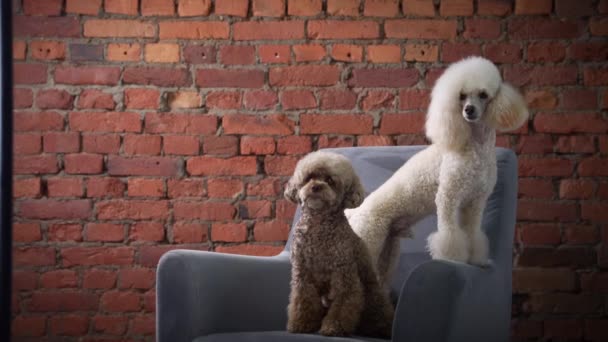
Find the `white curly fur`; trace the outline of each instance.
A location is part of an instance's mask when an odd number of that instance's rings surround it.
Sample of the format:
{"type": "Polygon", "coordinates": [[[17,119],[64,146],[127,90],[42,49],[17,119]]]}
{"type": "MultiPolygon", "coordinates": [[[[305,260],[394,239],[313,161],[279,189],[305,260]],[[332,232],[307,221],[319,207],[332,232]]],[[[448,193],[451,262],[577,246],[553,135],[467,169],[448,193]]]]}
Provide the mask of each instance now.
{"type": "Polygon", "coordinates": [[[482,265],[488,264],[488,240],[481,228],[482,213],[495,184],[497,171],[495,153],[496,130],[505,131],[519,128],[528,118],[528,111],[521,95],[510,86],[502,81],[499,71],[493,63],[481,57],[471,57],[450,65],[437,81],[432,92],[426,123],[426,134],[432,143],[429,147],[415,155],[388,180],[366,198],[358,208],[346,210],[346,214],[353,229],[366,243],[383,284],[388,285],[399,250],[399,237],[408,235],[410,226],[437,210],[438,230],[428,237],[428,248],[433,259],[444,259],[482,265]],[[477,100],[484,103],[480,108],[479,118],[473,122],[464,119],[463,98],[477,96],[477,100]],[[483,92],[484,100],[478,100],[483,92]]]}

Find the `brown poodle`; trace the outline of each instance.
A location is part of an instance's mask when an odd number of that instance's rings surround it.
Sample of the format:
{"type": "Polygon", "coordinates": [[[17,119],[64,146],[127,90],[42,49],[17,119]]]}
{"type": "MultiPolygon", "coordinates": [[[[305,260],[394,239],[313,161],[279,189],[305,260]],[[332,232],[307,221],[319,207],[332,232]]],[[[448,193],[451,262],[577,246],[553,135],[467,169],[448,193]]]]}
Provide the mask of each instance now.
{"type": "Polygon", "coordinates": [[[382,337],[390,337],[393,314],[393,308],[386,293],[380,287],[368,252],[363,242],[352,230],[344,214],[344,209],[358,207],[363,200],[364,190],[348,159],[335,153],[317,151],[310,154],[298,162],[296,169],[285,190],[285,198],[301,205],[302,214],[295,227],[291,253],[292,273],[290,302],[288,308],[288,331],[295,333],[311,333],[318,332],[324,335],[337,336],[356,333],[382,337]]]}

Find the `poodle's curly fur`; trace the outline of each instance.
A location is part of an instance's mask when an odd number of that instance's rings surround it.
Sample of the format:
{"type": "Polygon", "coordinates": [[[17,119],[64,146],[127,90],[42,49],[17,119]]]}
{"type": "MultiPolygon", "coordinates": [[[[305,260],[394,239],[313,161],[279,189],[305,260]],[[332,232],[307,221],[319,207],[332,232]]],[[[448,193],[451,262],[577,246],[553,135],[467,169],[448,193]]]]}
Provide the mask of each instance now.
{"type": "Polygon", "coordinates": [[[318,333],[334,336],[356,333],[373,336],[390,337],[393,309],[386,292],[381,290],[365,244],[351,229],[344,214],[344,209],[358,206],[363,199],[364,190],[348,159],[335,153],[317,151],[310,154],[298,162],[295,172],[286,187],[285,198],[302,205],[302,214],[294,229],[291,254],[292,272],[290,302],[288,308],[288,331],[296,333],[318,333]]]}
{"type": "Polygon", "coordinates": [[[388,285],[399,250],[399,237],[409,235],[409,227],[424,217],[437,212],[439,229],[428,237],[428,248],[432,257],[481,265],[488,264],[488,240],[481,228],[482,213],[496,182],[497,170],[495,152],[496,131],[507,131],[516,129],[528,120],[528,111],[521,95],[509,85],[502,81],[499,70],[492,62],[480,57],[471,57],[450,65],[437,81],[432,92],[426,122],[426,134],[433,144],[414,156],[407,162],[387,181],[367,197],[359,208],[346,210],[346,214],[353,229],[366,243],[383,284],[388,285]]]}

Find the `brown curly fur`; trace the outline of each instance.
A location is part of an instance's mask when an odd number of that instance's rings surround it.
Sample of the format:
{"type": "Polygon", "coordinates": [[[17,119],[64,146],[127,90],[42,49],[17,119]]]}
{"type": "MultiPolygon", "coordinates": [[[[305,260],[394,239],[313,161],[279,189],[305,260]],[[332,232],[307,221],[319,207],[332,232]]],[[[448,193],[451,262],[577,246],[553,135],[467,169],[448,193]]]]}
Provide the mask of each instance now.
{"type": "Polygon", "coordinates": [[[338,154],[320,151],[311,153],[299,162],[293,176],[287,184],[285,195],[289,200],[301,204],[302,215],[295,227],[291,256],[292,266],[291,294],[288,309],[288,331],[296,333],[311,333],[318,332],[324,335],[338,336],[356,333],[382,337],[390,337],[393,314],[393,308],[386,293],[380,288],[368,251],[363,242],[352,230],[343,212],[345,208],[357,207],[363,200],[364,190],[348,159],[338,154]]]}

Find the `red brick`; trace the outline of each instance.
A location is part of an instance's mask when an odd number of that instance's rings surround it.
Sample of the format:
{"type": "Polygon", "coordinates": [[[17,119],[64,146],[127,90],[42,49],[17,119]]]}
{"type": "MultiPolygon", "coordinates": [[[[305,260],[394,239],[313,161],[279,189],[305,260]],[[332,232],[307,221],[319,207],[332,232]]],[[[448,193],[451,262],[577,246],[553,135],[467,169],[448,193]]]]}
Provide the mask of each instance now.
{"type": "Polygon", "coordinates": [[[541,63],[554,62],[559,62],[565,59],[566,51],[566,46],[560,42],[535,42],[529,44],[527,48],[527,60],[530,62],[537,62],[541,63]]]}
{"type": "Polygon", "coordinates": [[[249,175],[255,175],[257,172],[257,165],[255,157],[243,157],[219,158],[204,156],[189,158],[186,163],[186,169],[190,175],[200,175],[204,176],[213,175],[238,175],[242,176],[249,175]]]}
{"type": "Polygon", "coordinates": [[[164,240],[164,227],[162,223],[156,222],[136,222],[131,228],[129,234],[129,240],[132,241],[157,242],[164,240]]]}
{"type": "Polygon", "coordinates": [[[149,201],[145,200],[104,200],[96,203],[96,210],[98,219],[103,220],[132,219],[136,220],[149,219],[165,219],[169,214],[167,201],[161,200],[153,200],[149,201]]]}
{"type": "Polygon", "coordinates": [[[125,154],[130,155],[159,155],[161,150],[161,137],[157,135],[126,135],[123,139],[123,149],[125,154]]]}
{"type": "Polygon", "coordinates": [[[13,149],[14,153],[18,155],[29,154],[39,154],[42,149],[41,142],[41,138],[40,134],[24,133],[18,133],[13,136],[13,142],[14,146],[13,149]]]}
{"type": "Polygon", "coordinates": [[[524,293],[536,291],[571,291],[575,289],[576,283],[576,275],[574,271],[567,269],[553,269],[531,268],[518,268],[513,271],[513,292],[518,293],[524,293]]]}
{"type": "Polygon", "coordinates": [[[393,87],[397,88],[404,87],[411,87],[417,83],[419,79],[419,72],[415,69],[411,68],[407,69],[391,69],[387,68],[371,69],[366,68],[364,69],[354,69],[348,83],[350,86],[357,87],[393,87]]]}
{"type": "Polygon", "coordinates": [[[294,126],[294,122],[288,119],[286,115],[281,114],[261,115],[232,114],[223,116],[223,125],[225,134],[239,134],[262,135],[289,135],[293,134],[294,126]]]}
{"type": "Polygon", "coordinates": [[[240,148],[241,154],[245,155],[254,154],[258,155],[269,154],[273,154],[275,151],[275,143],[274,138],[270,137],[261,137],[245,136],[241,138],[240,148]]]}
{"type": "Polygon", "coordinates": [[[359,8],[360,0],[327,0],[327,14],[335,16],[358,16],[359,12],[359,8]]]}
{"type": "Polygon", "coordinates": [[[384,109],[382,108],[390,109],[394,108],[395,104],[395,97],[391,93],[383,91],[370,91],[363,99],[361,103],[361,108],[366,111],[373,110],[384,109]]]}
{"type": "Polygon", "coordinates": [[[316,44],[309,44],[305,45],[294,45],[293,48],[294,53],[296,62],[300,62],[319,61],[323,59],[326,55],[326,51],[324,46],[316,44]]]}
{"type": "Polygon", "coordinates": [[[288,9],[288,15],[293,16],[315,16],[322,12],[322,0],[289,0],[288,9]]]}
{"type": "Polygon", "coordinates": [[[79,200],[61,201],[46,199],[39,200],[31,200],[19,202],[17,213],[22,217],[37,219],[85,219],[90,217],[91,211],[91,204],[89,200],[79,200]]]}
{"type": "Polygon", "coordinates": [[[170,16],[174,14],[174,0],[141,0],[141,14],[145,16],[170,16]]]}
{"type": "Polygon", "coordinates": [[[261,63],[289,63],[291,57],[290,54],[290,45],[261,45],[258,49],[259,57],[261,63]]]}
{"type": "Polygon", "coordinates": [[[102,109],[113,110],[116,105],[113,99],[112,95],[96,89],[86,89],[81,92],[76,105],[78,108],[91,109],[102,109]]]}
{"type": "Polygon", "coordinates": [[[254,219],[267,218],[271,216],[272,206],[272,202],[265,200],[245,200],[240,203],[239,208],[239,215],[241,219],[254,219]]]}
{"type": "Polygon", "coordinates": [[[520,178],[518,186],[518,197],[531,198],[541,198],[550,199],[554,197],[554,188],[552,183],[550,180],[533,178],[520,178]]]}
{"type": "Polygon", "coordinates": [[[394,144],[391,138],[387,136],[367,135],[363,136],[361,136],[357,137],[357,146],[389,146],[394,145],[394,144]]]}
{"type": "Polygon", "coordinates": [[[547,319],[544,323],[544,336],[549,339],[554,338],[581,338],[583,333],[582,320],[574,319],[547,319]]]}
{"type": "Polygon", "coordinates": [[[71,109],[73,102],[73,96],[66,91],[62,90],[49,89],[47,90],[41,90],[37,93],[36,98],[36,104],[39,109],[71,109]]]}
{"type": "Polygon", "coordinates": [[[356,21],[319,20],[310,20],[307,25],[308,39],[374,39],[380,37],[380,29],[377,22],[364,20],[356,21]]]}
{"type": "Polygon", "coordinates": [[[287,176],[292,175],[299,157],[291,156],[277,156],[273,155],[271,156],[266,156],[264,160],[264,169],[267,175],[274,176],[287,176]]]}
{"type": "Polygon", "coordinates": [[[129,178],[127,188],[128,186],[128,196],[133,197],[164,197],[165,192],[164,187],[164,181],[161,179],[139,178],[129,178]]]}
{"type": "Polygon", "coordinates": [[[517,147],[517,152],[523,154],[543,154],[553,152],[553,141],[551,135],[526,135],[520,137],[517,147]]]}
{"type": "Polygon", "coordinates": [[[331,136],[323,135],[318,138],[317,144],[319,149],[330,148],[335,148],[350,147],[354,146],[354,140],[352,137],[336,136],[331,136]]]}
{"type": "Polygon", "coordinates": [[[198,223],[194,223],[176,222],[173,226],[173,243],[199,243],[207,241],[208,229],[207,225],[198,223]]]}
{"type": "Polygon", "coordinates": [[[588,86],[595,86],[608,85],[608,68],[595,68],[587,67],[584,71],[584,84],[588,86]]]}
{"type": "Polygon", "coordinates": [[[206,101],[206,107],[213,109],[237,109],[241,107],[241,94],[238,92],[223,91],[221,92],[211,92],[207,94],[206,101]]]}
{"type": "Polygon", "coordinates": [[[482,39],[496,39],[501,36],[501,32],[500,21],[492,19],[465,19],[465,30],[463,33],[463,37],[469,39],[473,39],[477,38],[482,39]]]}
{"type": "Polygon", "coordinates": [[[13,52],[13,60],[24,60],[26,59],[27,43],[23,41],[19,41],[15,40],[14,42],[13,40],[13,48],[12,46],[13,52]]]}
{"type": "Polygon", "coordinates": [[[593,15],[595,11],[593,5],[592,0],[584,0],[573,3],[572,1],[564,0],[557,0],[555,3],[555,10],[556,14],[560,17],[578,17],[589,16],[593,15]]]}
{"type": "Polygon", "coordinates": [[[405,52],[404,59],[407,61],[413,62],[417,61],[422,62],[433,62],[438,60],[439,53],[439,49],[437,45],[417,44],[407,44],[405,48],[405,52]]]}
{"type": "Polygon", "coordinates": [[[234,156],[238,154],[238,138],[235,136],[209,136],[204,138],[203,143],[203,153],[209,155],[213,155],[234,156]]]}
{"type": "Polygon", "coordinates": [[[580,314],[596,312],[601,309],[601,300],[598,300],[597,296],[592,294],[551,293],[540,293],[531,296],[529,303],[529,310],[534,313],[550,313],[554,314],[573,313],[580,314]]]}
{"type": "Polygon", "coordinates": [[[129,176],[133,175],[144,176],[171,176],[176,175],[179,171],[179,160],[169,157],[135,157],[129,158],[113,156],[109,156],[107,163],[107,170],[109,175],[118,176],[129,176]]]}
{"type": "Polygon", "coordinates": [[[124,102],[127,109],[155,109],[159,107],[160,91],[153,89],[143,89],[132,88],[124,90],[124,102]]]}
{"type": "Polygon", "coordinates": [[[54,77],[56,84],[87,85],[106,85],[110,86],[117,85],[120,78],[120,68],[116,67],[100,66],[81,66],[77,67],[65,66],[57,66],[55,69],[54,77]]]}
{"type": "Polygon", "coordinates": [[[71,291],[55,291],[33,292],[28,307],[28,311],[43,312],[59,311],[63,312],[68,311],[84,311],[97,310],[99,297],[97,295],[73,290],[71,291]]]}
{"type": "Polygon", "coordinates": [[[414,109],[424,109],[428,107],[429,101],[430,96],[429,91],[418,89],[406,89],[400,91],[399,98],[399,109],[405,110],[414,109]]]}
{"type": "Polygon", "coordinates": [[[369,0],[365,2],[363,9],[363,15],[370,17],[396,17],[399,13],[399,0],[369,0]]]}
{"type": "Polygon", "coordinates": [[[88,15],[92,15],[94,16],[98,14],[101,7],[101,0],[91,0],[87,1],[75,0],[66,0],[66,12],[69,13],[88,15]]]}
{"type": "Polygon", "coordinates": [[[82,179],[78,178],[68,177],[70,178],[58,177],[53,178],[47,178],[47,197],[82,197],[84,194],[83,183],[82,179]]]}
{"type": "Polygon", "coordinates": [[[41,274],[40,279],[40,283],[42,288],[74,288],[78,286],[78,275],[75,271],[71,270],[53,270],[41,274]]]}
{"type": "Polygon", "coordinates": [[[577,79],[578,69],[573,66],[531,67],[516,65],[511,67],[505,68],[505,79],[518,87],[531,84],[539,86],[554,85],[560,85],[575,84],[577,79]]]}
{"type": "Polygon", "coordinates": [[[538,132],[565,134],[574,133],[603,133],[608,132],[608,121],[596,113],[570,113],[564,114],[542,113],[535,114],[534,123],[534,129],[538,132]]]}
{"type": "Polygon", "coordinates": [[[276,218],[279,219],[289,222],[291,222],[292,221],[296,211],[296,205],[285,199],[283,200],[277,200],[276,203],[276,218]]]}
{"type": "Polygon", "coordinates": [[[14,112],[14,130],[18,132],[21,131],[58,131],[63,129],[64,125],[64,120],[62,116],[56,112],[14,112]]]}
{"type": "Polygon", "coordinates": [[[452,39],[456,37],[457,29],[457,22],[453,20],[416,19],[395,19],[385,21],[385,33],[388,38],[430,39],[452,39]]]}
{"type": "Polygon", "coordinates": [[[508,0],[478,0],[478,6],[477,10],[478,14],[482,15],[503,16],[507,15],[507,14],[511,13],[512,5],[512,1],[508,0]]]}
{"type": "Polygon", "coordinates": [[[23,11],[26,15],[35,16],[60,16],[61,12],[63,0],[23,0],[23,11]]]}
{"type": "Polygon", "coordinates": [[[320,91],[320,109],[353,109],[356,105],[357,99],[357,95],[353,92],[349,90],[345,89],[329,89],[320,91]]]}
{"type": "Polygon", "coordinates": [[[423,131],[425,119],[425,115],[421,113],[406,113],[404,114],[384,114],[381,121],[380,126],[379,133],[383,135],[415,133],[423,131]]]}
{"type": "Polygon", "coordinates": [[[473,0],[442,0],[440,4],[440,16],[469,16],[473,15],[473,0]]]}
{"type": "Polygon", "coordinates": [[[177,92],[173,92],[167,93],[167,102],[168,106],[172,109],[179,109],[200,108],[202,103],[202,99],[199,93],[194,91],[181,91],[177,92]]]}
{"type": "Polygon", "coordinates": [[[367,47],[367,61],[373,63],[401,63],[401,49],[399,45],[371,45],[367,47]]]}
{"type": "Polygon", "coordinates": [[[252,12],[254,16],[279,17],[283,17],[285,14],[286,0],[252,0],[252,12]]]}
{"type": "Polygon", "coordinates": [[[280,178],[272,177],[267,177],[261,179],[255,183],[251,183],[247,184],[247,196],[273,197],[282,194],[284,189],[282,182],[280,178]]]}
{"type": "Polygon", "coordinates": [[[337,44],[332,46],[331,55],[332,59],[337,61],[352,62],[361,62],[363,58],[363,48],[357,45],[337,44]]]}
{"type": "Polygon", "coordinates": [[[304,39],[304,21],[294,20],[288,21],[249,21],[237,22],[233,24],[233,39],[238,41],[239,40],[283,40],[304,39]]]}
{"type": "Polygon", "coordinates": [[[143,297],[144,303],[144,308],[145,312],[155,312],[156,310],[156,293],[154,289],[144,293],[143,297]]]}
{"type": "Polygon", "coordinates": [[[148,113],[146,116],[145,123],[146,131],[150,133],[182,133],[208,135],[216,133],[217,127],[217,118],[212,115],[195,115],[185,114],[163,113],[148,113]]]}
{"type": "Polygon", "coordinates": [[[128,320],[130,318],[123,316],[100,316],[98,315],[93,317],[92,321],[93,331],[99,333],[106,335],[122,335],[126,332],[128,320]]]}
{"type": "Polygon", "coordinates": [[[237,45],[227,45],[225,46],[221,46],[220,51],[219,49],[221,63],[227,65],[249,65],[255,63],[255,46],[237,45]]]}
{"type": "Polygon", "coordinates": [[[604,36],[608,35],[608,20],[604,17],[596,17],[591,19],[589,22],[589,29],[591,33],[591,35],[596,36],[604,36]]]}
{"type": "Polygon", "coordinates": [[[602,42],[576,42],[571,44],[568,50],[568,57],[574,60],[587,61],[602,61],[608,59],[608,43],[602,42]]]}
{"type": "Polygon", "coordinates": [[[341,67],[333,65],[302,65],[300,66],[282,67],[270,68],[269,79],[270,85],[275,86],[328,86],[337,84],[339,82],[341,67]]]}
{"type": "Polygon", "coordinates": [[[550,14],[552,11],[552,0],[516,0],[515,5],[515,15],[538,14],[550,14]]]}
{"type": "Polygon", "coordinates": [[[133,312],[141,310],[141,299],[139,294],[135,292],[125,291],[110,291],[103,294],[100,299],[100,309],[109,312],[133,312]]]}
{"type": "Polygon", "coordinates": [[[159,37],[161,40],[166,39],[192,39],[196,40],[209,39],[227,39],[229,36],[229,26],[228,22],[214,21],[164,21],[159,23],[159,37]]]}
{"type": "Polygon", "coordinates": [[[64,42],[52,41],[34,41],[30,43],[29,50],[32,58],[42,60],[64,60],[66,55],[66,50],[64,42]]]}
{"type": "Polygon", "coordinates": [[[209,178],[207,182],[208,194],[209,198],[235,198],[243,193],[243,182],[237,179],[217,178],[209,178]]]}
{"type": "Polygon", "coordinates": [[[520,200],[518,201],[517,218],[519,220],[550,221],[574,221],[577,217],[577,206],[573,203],[544,201],[526,200],[520,200]]]}
{"type": "Polygon", "coordinates": [[[553,176],[557,177],[562,176],[569,176],[572,174],[574,167],[574,162],[568,159],[547,157],[548,158],[521,158],[519,161],[519,173],[520,177],[539,176],[553,176]]]}
{"type": "Polygon", "coordinates": [[[188,220],[192,219],[209,220],[213,221],[220,220],[231,220],[235,213],[235,209],[230,203],[224,202],[215,202],[208,201],[204,202],[174,202],[174,217],[177,219],[184,219],[188,220]]]}
{"type": "Polygon", "coordinates": [[[220,15],[225,15],[245,17],[247,16],[248,8],[248,0],[215,0],[215,14],[220,15]]]}
{"type": "Polygon", "coordinates": [[[604,14],[608,13],[608,1],[604,0],[600,0],[600,1],[598,4],[598,11],[600,14],[604,14]]]}
{"type": "Polygon", "coordinates": [[[46,247],[17,247],[13,249],[13,262],[15,266],[44,266],[55,265],[55,249],[46,247]]]}
{"type": "Polygon", "coordinates": [[[599,236],[598,231],[594,226],[582,225],[570,225],[565,227],[564,236],[565,242],[570,245],[592,244],[596,244],[599,240],[599,236]]]}
{"type": "Polygon", "coordinates": [[[312,142],[309,136],[288,136],[277,139],[277,152],[280,154],[304,154],[308,153],[312,151],[312,142]]]}
{"type": "Polygon", "coordinates": [[[122,246],[117,247],[67,247],[60,250],[62,261],[62,265],[65,267],[80,265],[84,266],[101,265],[130,265],[133,263],[134,249],[130,247],[122,246]]]}
{"type": "Polygon", "coordinates": [[[497,43],[495,44],[486,44],[484,47],[484,55],[489,59],[496,63],[517,63],[521,61],[522,57],[522,53],[521,48],[519,44],[509,43],[497,43]]]}
{"type": "Polygon", "coordinates": [[[599,148],[601,153],[604,154],[608,154],[608,136],[600,136],[599,139],[599,148]]]}
{"type": "Polygon", "coordinates": [[[33,93],[31,89],[15,88],[13,90],[13,108],[17,109],[30,108],[33,104],[33,93]]]}
{"type": "Polygon", "coordinates": [[[447,62],[455,62],[464,58],[472,56],[476,56],[481,55],[481,50],[480,46],[476,44],[464,43],[444,43],[442,47],[442,61],[447,62]]]}
{"type": "Polygon", "coordinates": [[[38,155],[34,156],[18,156],[14,157],[13,164],[13,170],[14,174],[54,174],[59,171],[56,156],[52,155],[38,155]]]}
{"type": "Polygon", "coordinates": [[[581,25],[579,25],[576,21],[555,19],[546,17],[536,17],[532,18],[516,17],[509,20],[507,33],[509,38],[512,40],[525,39],[560,39],[560,40],[578,37],[582,31],[581,25]]]}
{"type": "Polygon", "coordinates": [[[13,78],[14,84],[42,84],[47,82],[47,66],[42,64],[37,64],[15,63],[13,66],[13,78]]]}
{"type": "Polygon", "coordinates": [[[199,152],[199,141],[198,137],[194,136],[184,136],[173,135],[169,136],[163,136],[163,149],[165,154],[186,155],[197,155],[199,152]]]}
{"type": "Polygon", "coordinates": [[[206,16],[210,14],[212,0],[178,0],[178,6],[177,11],[179,16],[206,16]]]}
{"type": "MultiPolygon", "coordinates": [[[[515,320],[512,320],[511,327],[511,335],[517,338],[531,338],[538,337],[542,336],[543,329],[541,320],[527,320],[519,318],[515,320]]],[[[493,0],[497,2],[502,0],[493,0]]]]}
{"type": "Polygon", "coordinates": [[[243,223],[214,223],[211,229],[211,239],[215,242],[243,242],[247,240],[247,226],[243,223]]]}
{"type": "Polygon", "coordinates": [[[275,220],[271,221],[263,222],[256,223],[254,227],[254,239],[257,241],[286,241],[288,237],[290,228],[289,224],[275,220]]]}
{"type": "Polygon", "coordinates": [[[545,90],[539,90],[535,91],[531,90],[525,93],[525,98],[527,103],[530,108],[539,109],[551,109],[557,107],[557,98],[553,92],[545,90]]]}
{"type": "Polygon", "coordinates": [[[333,114],[331,115],[309,114],[303,114],[300,118],[301,134],[314,134],[325,133],[348,134],[371,134],[373,127],[373,118],[368,115],[333,114]]]}
{"type": "Polygon", "coordinates": [[[138,15],[138,0],[104,0],[104,6],[105,12],[109,13],[113,13],[129,15],[138,15]]]}
{"type": "Polygon", "coordinates": [[[88,178],[87,183],[87,197],[122,197],[123,193],[125,189],[125,184],[120,181],[122,180],[115,178],[88,178]]]}
{"type": "Polygon", "coordinates": [[[143,335],[154,335],[156,330],[156,324],[155,315],[150,314],[148,315],[138,315],[133,317],[131,321],[131,330],[134,334],[143,335]]]}
{"type": "Polygon", "coordinates": [[[47,237],[49,241],[82,241],[82,229],[81,225],[77,224],[53,224],[48,228],[47,237]]]}
{"type": "Polygon", "coordinates": [[[408,15],[412,15],[424,17],[431,17],[435,16],[435,6],[432,2],[424,0],[403,0],[402,2],[403,14],[408,15]]]}
{"type": "Polygon", "coordinates": [[[244,96],[244,104],[245,108],[253,110],[261,110],[274,109],[274,108],[278,102],[277,94],[273,91],[259,90],[255,90],[253,91],[247,91],[244,96]]]}
{"type": "Polygon", "coordinates": [[[559,137],[557,142],[556,147],[557,152],[564,153],[595,153],[595,143],[593,137],[589,136],[578,135],[576,136],[571,136],[559,137]]]}
{"type": "Polygon", "coordinates": [[[579,162],[578,168],[578,172],[580,176],[608,176],[608,166],[607,159],[603,158],[594,157],[590,157],[584,159],[579,162]]]}
{"type": "Polygon", "coordinates": [[[118,289],[149,289],[153,287],[155,283],[155,278],[156,274],[154,269],[146,268],[127,268],[119,270],[119,278],[118,289]]]}
{"type": "Polygon", "coordinates": [[[13,184],[13,196],[17,198],[21,198],[25,197],[36,198],[41,196],[41,182],[40,178],[25,178],[23,179],[14,179],[13,184]]]}
{"type": "Polygon", "coordinates": [[[155,67],[145,66],[147,67],[126,67],[123,74],[123,83],[128,84],[151,85],[161,87],[183,87],[191,85],[190,73],[187,69],[183,68],[155,67]]]}
{"type": "Polygon", "coordinates": [[[112,43],[108,44],[107,51],[107,60],[120,62],[139,61],[141,57],[141,48],[140,44],[132,43],[112,43]]]}
{"type": "Polygon", "coordinates": [[[289,110],[306,109],[315,108],[317,105],[315,96],[313,92],[308,90],[292,90],[288,91],[283,91],[281,94],[281,105],[284,110],[289,110]]]}
{"type": "Polygon", "coordinates": [[[115,242],[119,242],[125,240],[125,230],[122,224],[102,223],[90,223],[86,225],[85,241],[92,241],[115,242]]]}
{"type": "MultiPolygon", "coordinates": [[[[64,17],[47,17],[37,18],[33,21],[31,17],[16,15],[13,19],[15,36],[20,37],[28,36],[35,37],[71,37],[78,38],[81,34],[81,26],[78,18],[74,16],[64,17]]],[[[41,2],[45,0],[37,0],[41,2]]]]}
{"type": "Polygon", "coordinates": [[[41,241],[42,237],[39,224],[33,223],[13,223],[13,242],[30,242],[41,241]]]}
{"type": "Polygon", "coordinates": [[[111,153],[118,153],[120,148],[120,136],[111,134],[100,135],[98,134],[84,134],[83,137],[83,152],[108,154],[111,153]]]}
{"type": "Polygon", "coordinates": [[[227,87],[228,88],[258,88],[264,86],[264,73],[262,70],[242,69],[231,69],[227,70],[213,69],[200,69],[196,71],[196,85],[200,87],[207,88],[227,87]]]}
{"type": "Polygon", "coordinates": [[[85,316],[70,315],[68,316],[53,316],[49,318],[49,328],[50,332],[54,335],[65,336],[81,336],[87,333],[88,329],[89,322],[89,318],[85,316]]]}
{"type": "Polygon", "coordinates": [[[586,337],[593,341],[604,341],[608,337],[608,333],[606,332],[605,325],[608,323],[606,319],[586,319],[585,322],[584,332],[586,337]]]}
{"type": "Polygon", "coordinates": [[[46,331],[46,316],[17,316],[12,320],[12,324],[11,331],[14,337],[24,337],[28,336],[32,337],[41,337],[45,335],[46,331]]]}
{"type": "Polygon", "coordinates": [[[278,254],[283,251],[284,247],[282,246],[267,245],[251,244],[237,244],[239,245],[221,246],[216,246],[215,251],[220,253],[239,254],[243,255],[266,256],[274,256],[278,254]]]}
{"type": "Polygon", "coordinates": [[[75,132],[64,133],[56,132],[48,132],[43,137],[43,144],[45,152],[56,153],[63,153],[78,152],[80,148],[80,137],[79,133],[75,132]]]}
{"type": "Polygon", "coordinates": [[[99,174],[103,172],[103,155],[80,153],[82,154],[68,154],[64,156],[64,169],[66,173],[71,174],[99,174]]]}

